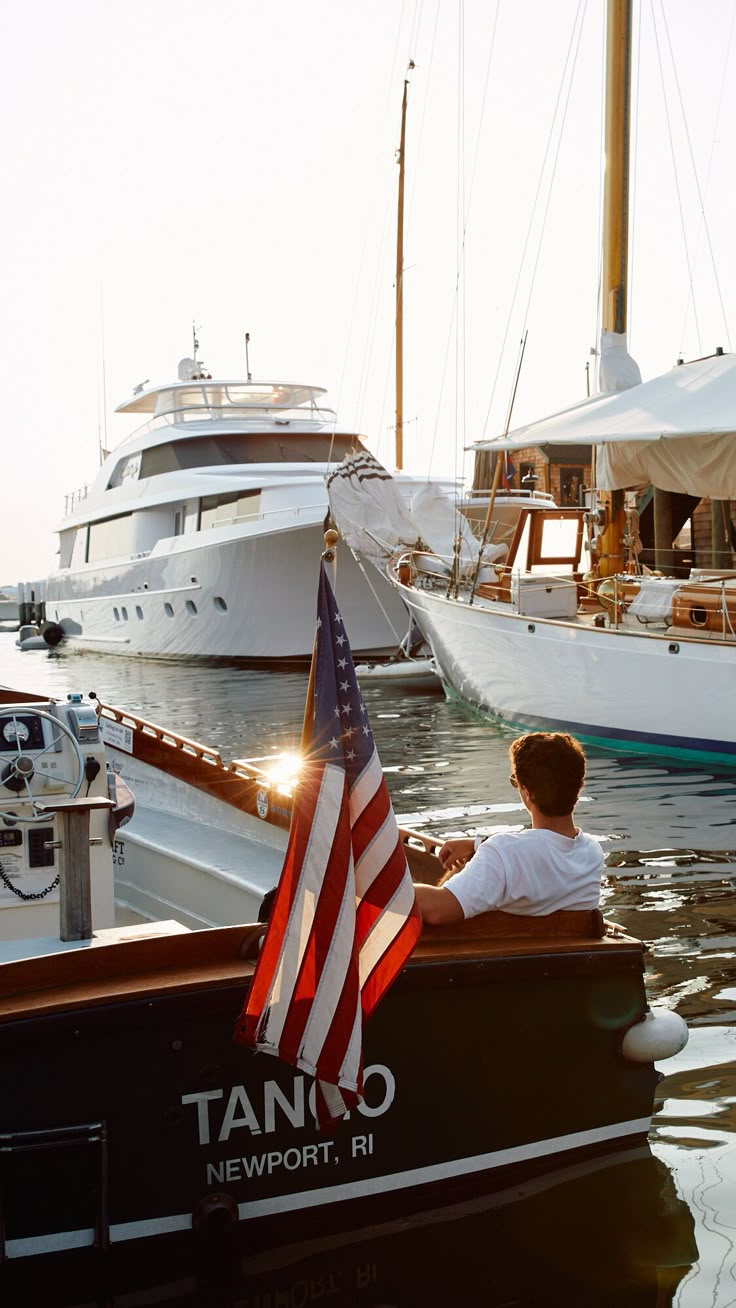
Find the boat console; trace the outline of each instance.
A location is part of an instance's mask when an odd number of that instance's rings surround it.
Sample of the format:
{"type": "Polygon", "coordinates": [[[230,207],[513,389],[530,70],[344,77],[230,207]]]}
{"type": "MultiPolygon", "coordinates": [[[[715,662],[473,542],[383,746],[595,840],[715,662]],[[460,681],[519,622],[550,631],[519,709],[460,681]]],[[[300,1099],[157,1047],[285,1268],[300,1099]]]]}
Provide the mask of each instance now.
{"type": "MultiPolygon", "coordinates": [[[[105,751],[95,707],[78,694],[70,694],[64,704],[43,700],[0,707],[0,942],[59,935],[60,893],[60,868],[63,851],[61,827],[81,801],[109,800],[105,751]]],[[[114,918],[112,862],[107,805],[89,811],[89,829],[92,923],[95,928],[112,925],[114,918]]]]}

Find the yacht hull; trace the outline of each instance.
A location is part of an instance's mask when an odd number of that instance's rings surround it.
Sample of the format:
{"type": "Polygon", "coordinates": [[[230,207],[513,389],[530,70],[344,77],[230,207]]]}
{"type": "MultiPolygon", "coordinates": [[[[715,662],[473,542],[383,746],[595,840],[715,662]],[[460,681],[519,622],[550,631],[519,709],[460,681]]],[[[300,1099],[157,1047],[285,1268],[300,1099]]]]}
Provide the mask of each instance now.
{"type": "Polygon", "coordinates": [[[736,698],[733,693],[736,645],[595,628],[583,624],[528,617],[478,603],[472,606],[431,592],[396,586],[430,642],[445,691],[484,716],[528,730],[565,730],[590,743],[612,748],[733,762],[736,757],[736,698]]]}
{"type": "MultiPolygon", "coordinates": [[[[304,660],[311,658],[315,619],[314,598],[317,569],[324,544],[322,521],[294,529],[237,535],[237,529],[212,532],[213,540],[190,547],[176,537],[144,558],[61,573],[49,580],[46,615],[63,628],[66,648],[150,658],[240,659],[245,661],[304,660]]],[[[405,634],[408,620],[405,607],[386,581],[371,570],[370,579],[347,548],[338,551],[337,596],[354,653],[391,654],[405,634]]]]}

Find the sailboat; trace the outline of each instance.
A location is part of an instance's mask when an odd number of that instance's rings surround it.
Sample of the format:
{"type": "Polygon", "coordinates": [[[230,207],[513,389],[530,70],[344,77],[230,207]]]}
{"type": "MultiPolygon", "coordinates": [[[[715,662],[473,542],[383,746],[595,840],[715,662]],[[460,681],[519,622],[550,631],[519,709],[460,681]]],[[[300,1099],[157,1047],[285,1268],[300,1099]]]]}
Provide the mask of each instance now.
{"type": "Polygon", "coordinates": [[[736,571],[729,568],[698,569],[685,578],[647,574],[639,562],[636,515],[627,491],[653,484],[655,528],[660,527],[659,549],[673,541],[667,523],[671,492],[722,500],[736,496],[736,357],[722,353],[679,366],[644,384],[627,348],[628,174],[632,0],[608,0],[601,374],[606,393],[494,441],[478,442],[476,451],[496,451],[498,468],[507,451],[574,443],[595,447],[596,488],[589,506],[522,510],[506,558],[489,578],[472,569],[465,578],[428,572],[416,550],[398,550],[387,568],[391,580],[430,642],[445,691],[485,716],[527,729],[568,730],[586,742],[615,748],[730,762],[736,758],[736,571]]]}

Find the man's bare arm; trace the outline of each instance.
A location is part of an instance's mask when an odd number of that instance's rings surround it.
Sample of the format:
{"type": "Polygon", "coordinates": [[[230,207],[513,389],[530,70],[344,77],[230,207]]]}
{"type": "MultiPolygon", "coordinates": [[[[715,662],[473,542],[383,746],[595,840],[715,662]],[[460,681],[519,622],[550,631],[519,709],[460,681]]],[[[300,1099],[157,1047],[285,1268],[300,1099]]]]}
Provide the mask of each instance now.
{"type": "Polygon", "coordinates": [[[457,898],[448,890],[442,887],[419,884],[415,884],[416,898],[424,921],[429,924],[449,924],[464,920],[464,912],[457,898]]]}

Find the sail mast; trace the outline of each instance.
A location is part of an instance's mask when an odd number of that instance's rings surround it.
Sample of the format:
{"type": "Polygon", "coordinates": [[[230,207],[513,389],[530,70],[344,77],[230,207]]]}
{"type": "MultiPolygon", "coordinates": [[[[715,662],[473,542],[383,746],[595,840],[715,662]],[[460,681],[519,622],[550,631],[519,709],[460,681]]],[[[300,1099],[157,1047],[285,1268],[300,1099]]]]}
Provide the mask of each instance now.
{"type": "Polygon", "coordinates": [[[396,281],[396,324],[395,355],[396,380],[395,447],[395,462],[397,470],[402,470],[403,466],[403,242],[404,208],[405,152],[405,130],[409,80],[405,79],[403,93],[400,143],[398,155],[399,173],[397,230],[396,281]]]}
{"type": "MultiPolygon", "coordinates": [[[[628,264],[632,16],[633,0],[608,0],[606,40],[605,155],[602,250],[602,329],[598,389],[603,392],[621,391],[641,381],[640,373],[627,348],[628,264]]],[[[598,492],[596,498],[605,523],[596,540],[594,553],[598,574],[603,577],[613,575],[623,568],[625,519],[622,492],[598,492]]]]}
{"type": "Polygon", "coordinates": [[[624,336],[627,330],[628,268],[628,213],[629,205],[632,0],[608,0],[607,17],[604,211],[603,220],[603,286],[602,329],[624,336]]]}

